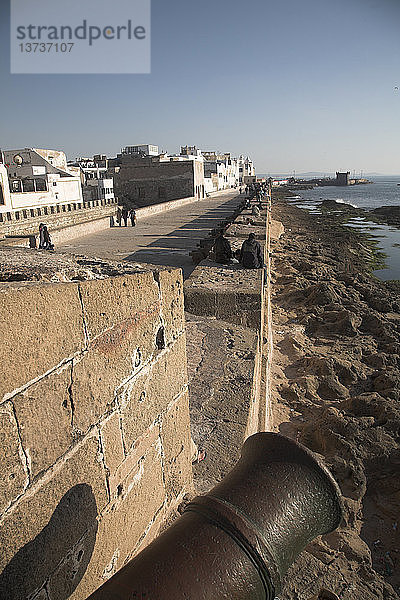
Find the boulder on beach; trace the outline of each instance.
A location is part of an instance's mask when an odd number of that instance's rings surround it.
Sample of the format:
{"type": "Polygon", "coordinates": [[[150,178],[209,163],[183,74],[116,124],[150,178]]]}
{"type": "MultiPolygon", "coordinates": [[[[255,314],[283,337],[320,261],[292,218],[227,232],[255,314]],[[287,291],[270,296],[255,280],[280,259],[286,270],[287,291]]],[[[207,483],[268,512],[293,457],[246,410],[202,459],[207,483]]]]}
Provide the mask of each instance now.
{"type": "Polygon", "coordinates": [[[324,208],[328,210],[341,210],[343,211],[354,210],[354,208],[352,205],[342,202],[337,202],[336,200],[326,199],[321,202],[321,208],[324,208]]]}
{"type": "Polygon", "coordinates": [[[374,214],[386,216],[391,216],[400,218],[400,206],[384,206],[377,208],[372,211],[374,214]]]}

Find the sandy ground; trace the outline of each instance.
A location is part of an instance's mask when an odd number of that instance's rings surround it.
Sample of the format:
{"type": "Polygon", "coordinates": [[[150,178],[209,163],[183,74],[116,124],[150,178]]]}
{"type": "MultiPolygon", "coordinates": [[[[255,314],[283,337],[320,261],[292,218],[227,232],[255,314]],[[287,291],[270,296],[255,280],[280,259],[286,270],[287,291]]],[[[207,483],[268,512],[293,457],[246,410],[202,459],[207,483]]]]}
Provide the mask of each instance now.
{"type": "Polygon", "coordinates": [[[296,439],[324,457],[341,487],[345,501],[344,525],[336,532],[318,539],[303,552],[288,574],[285,588],[279,596],[280,600],[309,600],[317,598],[321,589],[329,590],[342,600],[374,600],[399,598],[400,584],[400,302],[398,287],[378,281],[365,270],[370,251],[354,232],[346,232],[329,216],[315,217],[276,198],[273,207],[273,217],[284,224],[285,233],[273,250],[273,317],[275,330],[272,416],[275,430],[296,439]]]}

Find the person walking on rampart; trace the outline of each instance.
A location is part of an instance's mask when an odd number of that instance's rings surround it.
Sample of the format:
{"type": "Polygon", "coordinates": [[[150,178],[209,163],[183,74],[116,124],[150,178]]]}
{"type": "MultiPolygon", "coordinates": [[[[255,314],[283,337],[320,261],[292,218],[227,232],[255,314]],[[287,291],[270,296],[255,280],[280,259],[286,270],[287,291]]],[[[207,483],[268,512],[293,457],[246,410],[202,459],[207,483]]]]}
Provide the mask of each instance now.
{"type": "Polygon", "coordinates": [[[52,243],[51,238],[46,225],[42,223],[39,226],[39,249],[53,250],[54,249],[54,245],[52,243]]]}
{"type": "Polygon", "coordinates": [[[233,256],[232,250],[229,241],[224,237],[224,233],[222,230],[217,237],[215,241],[214,247],[215,257],[215,262],[222,264],[229,264],[233,256]]]}
{"type": "Polygon", "coordinates": [[[136,226],[137,219],[136,215],[136,211],[133,209],[132,208],[129,212],[129,217],[131,222],[131,226],[133,227],[136,226]]]}
{"type": "Polygon", "coordinates": [[[248,268],[257,269],[263,267],[263,256],[261,246],[259,242],[255,238],[255,234],[250,232],[248,239],[244,241],[240,253],[240,262],[244,268],[248,268]]]}
{"type": "Polygon", "coordinates": [[[122,222],[122,212],[120,207],[117,208],[116,219],[118,226],[121,226],[122,222]]]}
{"type": "Polygon", "coordinates": [[[124,226],[127,227],[128,223],[128,212],[127,208],[123,208],[122,211],[122,218],[124,222],[124,226]]]}

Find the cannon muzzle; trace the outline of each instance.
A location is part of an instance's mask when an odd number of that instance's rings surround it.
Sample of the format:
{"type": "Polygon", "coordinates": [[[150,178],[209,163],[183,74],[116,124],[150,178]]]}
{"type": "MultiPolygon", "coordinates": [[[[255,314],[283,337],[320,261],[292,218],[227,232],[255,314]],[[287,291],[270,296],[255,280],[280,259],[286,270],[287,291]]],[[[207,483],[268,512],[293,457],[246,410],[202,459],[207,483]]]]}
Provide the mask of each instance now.
{"type": "Polygon", "coordinates": [[[338,527],[342,516],[342,507],[340,491],[330,472],[312,452],[289,438],[273,433],[258,433],[247,439],[242,449],[241,459],[227,476],[206,495],[195,498],[186,508],[182,516],[136,557],[91,595],[90,600],[273,600],[281,588],[283,577],[292,563],[309,542],[319,535],[331,532],[338,527]]]}

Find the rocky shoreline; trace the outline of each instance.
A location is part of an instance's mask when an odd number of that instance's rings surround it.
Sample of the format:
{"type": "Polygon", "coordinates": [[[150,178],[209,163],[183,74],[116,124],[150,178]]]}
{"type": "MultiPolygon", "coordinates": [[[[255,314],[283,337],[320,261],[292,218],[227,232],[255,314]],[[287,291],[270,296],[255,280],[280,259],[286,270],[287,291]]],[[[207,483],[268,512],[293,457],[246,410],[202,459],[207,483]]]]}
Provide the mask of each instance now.
{"type": "Polygon", "coordinates": [[[342,489],[345,503],[345,518],[342,527],[336,532],[318,539],[300,556],[288,575],[286,586],[280,596],[280,600],[310,600],[316,598],[321,589],[326,589],[342,600],[393,600],[400,598],[400,528],[399,515],[400,491],[400,302],[398,282],[381,282],[371,275],[370,250],[359,233],[345,230],[332,214],[311,215],[285,201],[283,192],[275,192],[272,215],[284,225],[285,233],[273,248],[273,317],[275,333],[272,402],[272,418],[275,430],[299,441],[324,457],[342,489]]]}

